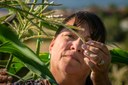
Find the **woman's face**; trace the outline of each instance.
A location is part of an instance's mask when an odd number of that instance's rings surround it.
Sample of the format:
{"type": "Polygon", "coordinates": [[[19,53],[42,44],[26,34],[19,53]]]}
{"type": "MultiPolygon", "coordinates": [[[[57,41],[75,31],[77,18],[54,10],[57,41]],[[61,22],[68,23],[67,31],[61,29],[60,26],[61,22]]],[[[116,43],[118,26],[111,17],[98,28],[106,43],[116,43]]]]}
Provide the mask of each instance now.
{"type": "MultiPolygon", "coordinates": [[[[52,70],[56,70],[64,73],[69,74],[88,75],[90,71],[89,67],[87,66],[85,60],[84,62],[84,57],[85,57],[83,53],[83,48],[82,50],[81,46],[83,43],[79,37],[78,37],[73,33],[67,29],[63,29],[58,36],[54,39],[52,41],[49,47],[50,55],[51,53],[51,58],[50,65],[52,70]]],[[[85,24],[84,24],[79,27],[85,30],[76,31],[80,34],[80,35],[84,37],[84,39],[88,40],[90,37],[89,30],[85,24]]],[[[73,24],[75,20],[76,19],[72,19],[68,22],[66,23],[69,25],[73,25],[73,24]]]]}

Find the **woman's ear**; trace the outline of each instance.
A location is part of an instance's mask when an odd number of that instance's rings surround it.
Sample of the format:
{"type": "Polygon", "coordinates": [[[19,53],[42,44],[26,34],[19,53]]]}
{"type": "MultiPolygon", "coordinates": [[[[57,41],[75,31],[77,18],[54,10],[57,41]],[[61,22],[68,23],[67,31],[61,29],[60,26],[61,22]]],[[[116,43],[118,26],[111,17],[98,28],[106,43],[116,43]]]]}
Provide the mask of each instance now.
{"type": "Polygon", "coordinates": [[[53,45],[54,47],[55,38],[53,38],[49,46],[49,53],[51,53],[52,49],[53,45]]]}

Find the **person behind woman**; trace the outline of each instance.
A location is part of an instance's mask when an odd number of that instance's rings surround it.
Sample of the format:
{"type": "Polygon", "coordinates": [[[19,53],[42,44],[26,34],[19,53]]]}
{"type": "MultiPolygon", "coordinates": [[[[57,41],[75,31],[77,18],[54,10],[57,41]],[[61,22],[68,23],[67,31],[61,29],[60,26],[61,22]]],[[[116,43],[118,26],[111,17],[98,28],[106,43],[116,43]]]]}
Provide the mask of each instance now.
{"type": "MultiPolygon", "coordinates": [[[[66,28],[62,26],[58,29],[49,47],[49,52],[51,57],[50,60],[50,70],[54,77],[56,81],[59,85],[111,85],[111,83],[108,76],[109,69],[109,65],[111,61],[110,53],[105,44],[106,37],[106,33],[105,28],[102,22],[99,17],[95,14],[90,12],[84,11],[80,11],[73,14],[66,18],[63,22],[64,24],[69,25],[75,26],[79,28],[79,30],[73,30],[76,32],[84,39],[85,43],[83,43],[80,37],[79,37],[73,32],[66,28]]],[[[44,80],[39,80],[42,82],[44,82],[44,80]]],[[[45,85],[49,85],[47,81],[47,84],[43,84],[45,85]]]]}

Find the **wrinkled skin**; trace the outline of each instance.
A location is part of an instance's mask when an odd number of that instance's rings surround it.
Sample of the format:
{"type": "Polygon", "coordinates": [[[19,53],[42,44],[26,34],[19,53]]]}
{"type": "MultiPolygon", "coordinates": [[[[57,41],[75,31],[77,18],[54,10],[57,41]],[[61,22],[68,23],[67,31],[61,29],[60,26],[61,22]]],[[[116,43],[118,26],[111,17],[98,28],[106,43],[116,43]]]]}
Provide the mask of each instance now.
{"type": "MultiPolygon", "coordinates": [[[[67,29],[63,29],[58,36],[54,39],[52,41],[50,45],[49,50],[51,55],[51,59],[50,63],[51,71],[56,80],[59,84],[60,85],[84,85],[87,77],[91,72],[91,78],[93,82],[94,85],[110,85],[110,82],[108,78],[108,67],[111,60],[110,54],[106,46],[102,43],[95,41],[91,40],[90,34],[88,27],[84,24],[79,27],[85,30],[82,30],[78,31],[79,34],[84,37],[84,39],[89,42],[83,43],[79,37],[78,37],[73,33],[67,29]],[[105,61],[103,65],[99,65],[99,64],[101,61],[101,60],[105,61]]],[[[71,19],[67,24],[69,25],[73,25],[74,19],[71,19]]]]}

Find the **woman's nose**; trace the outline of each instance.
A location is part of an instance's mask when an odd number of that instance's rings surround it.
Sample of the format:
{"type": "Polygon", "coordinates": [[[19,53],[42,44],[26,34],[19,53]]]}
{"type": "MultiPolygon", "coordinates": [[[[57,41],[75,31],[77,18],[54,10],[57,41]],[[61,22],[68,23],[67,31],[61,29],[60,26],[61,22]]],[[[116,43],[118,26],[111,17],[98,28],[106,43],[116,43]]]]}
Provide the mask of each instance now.
{"type": "Polygon", "coordinates": [[[82,53],[83,49],[81,48],[82,42],[80,38],[77,39],[73,41],[72,42],[71,46],[70,47],[71,50],[74,50],[80,53],[82,53]]]}

